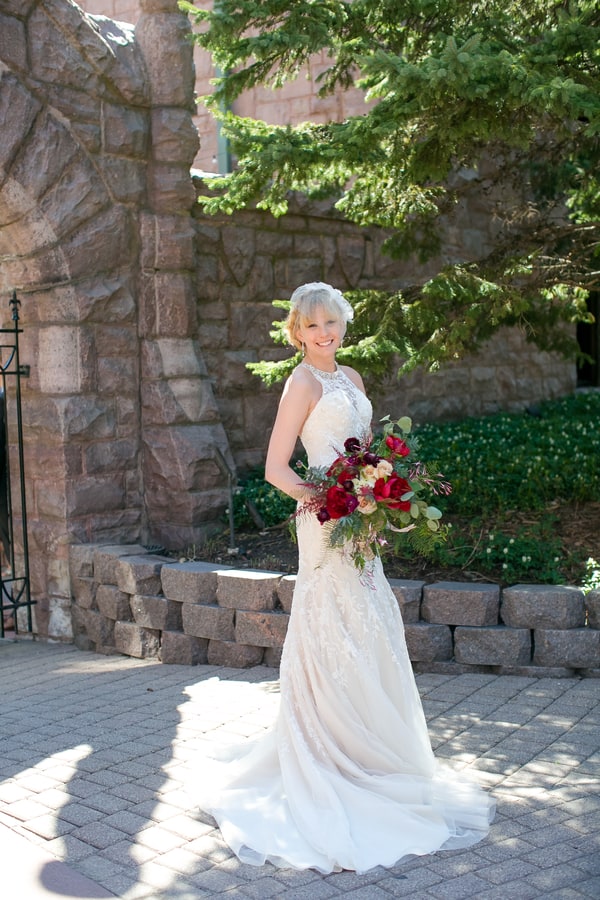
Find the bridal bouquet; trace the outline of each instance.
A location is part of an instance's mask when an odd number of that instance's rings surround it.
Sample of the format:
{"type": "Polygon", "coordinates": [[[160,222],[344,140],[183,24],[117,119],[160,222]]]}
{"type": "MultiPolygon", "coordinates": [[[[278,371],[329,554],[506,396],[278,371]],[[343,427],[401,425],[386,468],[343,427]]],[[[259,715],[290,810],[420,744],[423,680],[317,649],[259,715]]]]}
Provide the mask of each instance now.
{"type": "Polygon", "coordinates": [[[445,539],[446,529],[440,522],[442,512],[430,502],[433,496],[451,493],[451,487],[440,472],[432,473],[427,466],[416,458],[419,443],[411,433],[412,423],[408,416],[393,422],[388,416],[382,420],[383,434],[376,441],[372,438],[362,442],[356,436],[345,440],[344,449],[328,468],[305,468],[305,481],[312,487],[312,497],[303,503],[303,511],[314,513],[327,531],[327,545],[333,549],[348,543],[354,564],[362,571],[368,561],[390,548],[397,547],[406,539],[420,552],[426,553],[437,543],[445,539]]]}

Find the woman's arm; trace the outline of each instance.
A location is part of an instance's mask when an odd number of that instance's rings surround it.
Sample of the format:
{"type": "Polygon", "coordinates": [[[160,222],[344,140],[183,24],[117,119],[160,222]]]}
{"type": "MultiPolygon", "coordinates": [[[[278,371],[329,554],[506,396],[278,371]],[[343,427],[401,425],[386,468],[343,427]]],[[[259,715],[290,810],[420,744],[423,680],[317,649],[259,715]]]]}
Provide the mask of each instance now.
{"type": "Polygon", "coordinates": [[[288,495],[297,500],[303,499],[309,491],[299,474],[288,465],[295,448],[298,436],[307,417],[319,398],[315,395],[320,389],[313,378],[314,385],[308,379],[294,373],[288,380],[283,391],[268,448],[265,469],[265,479],[288,495]]]}

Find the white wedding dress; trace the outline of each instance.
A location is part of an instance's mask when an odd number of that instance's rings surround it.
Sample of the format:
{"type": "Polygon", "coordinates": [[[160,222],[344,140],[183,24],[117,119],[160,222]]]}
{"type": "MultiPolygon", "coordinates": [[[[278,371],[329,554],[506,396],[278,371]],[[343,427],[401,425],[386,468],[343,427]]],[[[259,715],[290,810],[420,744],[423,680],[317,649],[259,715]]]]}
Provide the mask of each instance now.
{"type": "MultiPolygon", "coordinates": [[[[378,865],[389,867],[405,856],[468,846],[486,837],[494,811],[494,801],[477,786],[435,761],[405,642],[403,625],[397,602],[385,578],[379,559],[362,576],[344,551],[324,552],[322,527],[314,515],[298,516],[299,567],[291,616],[281,662],[279,712],[272,729],[248,745],[246,753],[207,769],[200,805],[215,817],[227,842],[242,862],[315,869],[325,873],[345,869],[363,872],[378,865]]],[[[311,466],[328,465],[339,454],[347,437],[369,433],[372,405],[339,368],[333,376],[308,367],[322,385],[323,394],[304,425],[301,437],[311,466]]]]}

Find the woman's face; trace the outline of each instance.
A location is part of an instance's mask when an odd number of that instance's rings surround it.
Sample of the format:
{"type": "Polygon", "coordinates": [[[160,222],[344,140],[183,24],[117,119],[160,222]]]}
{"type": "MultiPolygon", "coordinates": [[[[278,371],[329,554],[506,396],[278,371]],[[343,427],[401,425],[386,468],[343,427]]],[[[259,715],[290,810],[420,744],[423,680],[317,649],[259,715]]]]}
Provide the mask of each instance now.
{"type": "Polygon", "coordinates": [[[305,345],[305,355],[309,362],[328,361],[332,360],[343,339],[345,331],[345,323],[332,312],[322,307],[317,307],[314,311],[298,328],[296,334],[298,340],[305,345]]]}

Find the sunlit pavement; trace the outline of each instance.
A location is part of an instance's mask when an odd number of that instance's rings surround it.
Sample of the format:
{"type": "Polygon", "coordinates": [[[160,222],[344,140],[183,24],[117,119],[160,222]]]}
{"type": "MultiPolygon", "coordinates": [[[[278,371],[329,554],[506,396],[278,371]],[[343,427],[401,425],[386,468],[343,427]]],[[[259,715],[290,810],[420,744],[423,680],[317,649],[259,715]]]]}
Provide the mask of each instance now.
{"type": "Polygon", "coordinates": [[[306,898],[350,897],[354,900],[380,900],[391,897],[436,898],[502,898],[600,898],[600,681],[468,674],[455,676],[423,674],[417,676],[436,754],[457,769],[466,769],[498,799],[498,813],[489,837],[471,849],[410,858],[392,869],[377,868],[364,875],[345,872],[331,875],[243,865],[233,856],[209,820],[193,807],[193,778],[204,742],[231,735],[246,736],[261,730],[272,720],[278,701],[277,670],[262,668],[238,670],[209,667],[190,668],[116,656],[100,656],[63,645],[38,643],[26,638],[0,641],[0,894],[4,900],[111,897],[192,900],[205,897],[306,898]]]}

